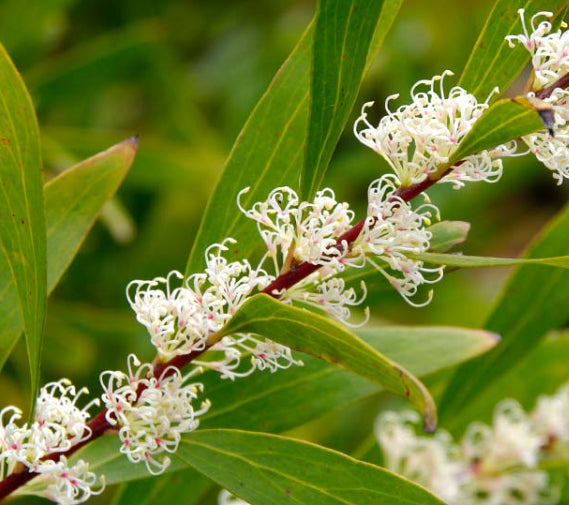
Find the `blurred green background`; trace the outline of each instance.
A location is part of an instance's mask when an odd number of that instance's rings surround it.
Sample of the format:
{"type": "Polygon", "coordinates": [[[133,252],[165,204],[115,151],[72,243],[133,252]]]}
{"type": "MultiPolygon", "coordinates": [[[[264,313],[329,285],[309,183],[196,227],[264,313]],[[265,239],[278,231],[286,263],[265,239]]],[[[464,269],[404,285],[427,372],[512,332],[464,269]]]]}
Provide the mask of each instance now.
{"type": "MultiPolygon", "coordinates": [[[[137,324],[124,297],[124,288],[131,279],[146,279],[183,269],[206,202],[241,126],[314,14],[315,2],[304,0],[243,1],[123,0],[0,0],[0,39],[19,68],[32,95],[39,118],[46,178],[133,134],[140,134],[140,152],[117,198],[108,206],[50,300],[43,371],[45,381],[66,376],[97,391],[97,374],[104,369],[123,369],[126,355],[132,351],[150,360],[153,354],[144,329],[137,324]]],[[[491,0],[406,1],[363,87],[352,119],[356,119],[362,101],[376,100],[371,121],[381,118],[385,96],[399,91],[405,101],[413,82],[452,69],[458,75],[491,7],[491,0]]],[[[469,254],[515,256],[568,197],[567,186],[557,187],[548,171],[530,157],[506,160],[505,174],[500,184],[472,184],[457,192],[450,185],[434,188],[430,193],[445,218],[472,222],[471,236],[464,249],[469,254]]],[[[370,300],[372,319],[382,323],[481,325],[508,272],[504,268],[451,273],[437,287],[434,300],[427,308],[412,309],[394,292],[370,300]]],[[[326,183],[360,212],[364,210],[367,184],[388,168],[378,156],[358,143],[348,127],[339,143],[326,183]]],[[[2,405],[20,403],[27,372],[23,347],[19,347],[1,377],[2,405]]]]}

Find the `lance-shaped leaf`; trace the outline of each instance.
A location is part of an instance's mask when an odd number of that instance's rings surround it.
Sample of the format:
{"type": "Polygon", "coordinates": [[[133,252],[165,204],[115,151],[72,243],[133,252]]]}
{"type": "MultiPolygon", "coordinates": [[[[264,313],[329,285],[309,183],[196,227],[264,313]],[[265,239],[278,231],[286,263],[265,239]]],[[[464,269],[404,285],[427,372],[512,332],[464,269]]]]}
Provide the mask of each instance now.
{"type": "MultiPolygon", "coordinates": [[[[381,386],[327,362],[310,356],[303,356],[304,366],[282,370],[275,374],[259,372],[237,381],[219,380],[219,373],[212,371],[206,372],[200,379],[204,386],[205,393],[212,402],[213,407],[201,417],[201,428],[232,428],[279,433],[292,429],[318,418],[325,414],[382,391],[381,386]]],[[[399,327],[395,326],[357,330],[357,335],[372,347],[405,367],[419,377],[462,362],[489,350],[498,342],[497,336],[486,331],[449,327],[399,327]]],[[[120,451],[115,438],[103,437],[76,453],[74,457],[87,459],[94,469],[106,476],[108,484],[142,478],[147,475],[144,465],[132,465],[120,451]]],[[[175,457],[167,472],[180,469],[180,463],[175,457]]]]}
{"type": "Polygon", "coordinates": [[[412,257],[423,261],[440,265],[445,265],[464,268],[472,268],[510,266],[535,264],[533,265],[544,265],[567,269],[569,269],[569,256],[563,256],[544,258],[504,258],[448,254],[430,253],[421,253],[423,254],[411,255],[412,257]]]}
{"type": "MultiPolygon", "coordinates": [[[[82,162],[48,182],[45,186],[47,241],[47,292],[51,292],[71,262],[104,203],[113,196],[131,166],[137,147],[137,138],[132,138],[82,162]]],[[[21,319],[18,310],[16,294],[4,264],[5,258],[0,255],[0,369],[5,362],[22,331],[21,319]]]]}
{"type": "MultiPolygon", "coordinates": [[[[518,268],[510,277],[486,324],[487,329],[502,335],[502,343],[487,354],[459,367],[446,389],[441,404],[445,425],[451,426],[460,411],[474,404],[478,397],[499,377],[506,372],[538,345],[547,332],[565,323],[569,317],[569,271],[559,268],[555,269],[540,265],[525,265],[518,268]]],[[[525,256],[532,257],[547,257],[569,254],[569,242],[566,237],[569,226],[569,206],[566,207],[540,234],[525,256]]]]}
{"type": "Polygon", "coordinates": [[[546,129],[539,115],[535,110],[512,99],[503,99],[496,102],[486,110],[483,113],[462,141],[451,157],[447,165],[450,166],[470,155],[478,153],[484,150],[490,150],[500,145],[528,134],[546,129]]]}
{"type": "Polygon", "coordinates": [[[460,78],[459,85],[475,95],[479,101],[485,101],[496,85],[502,92],[506,89],[524,68],[530,58],[530,54],[521,43],[511,47],[505,39],[506,35],[514,35],[524,33],[518,9],[525,8],[525,19],[528,24],[532,15],[540,11],[549,11],[554,13],[554,19],[568,5],[567,0],[497,0],[472,51],[460,78]]]}
{"type": "Polygon", "coordinates": [[[0,240],[7,265],[14,283],[26,337],[33,398],[38,385],[47,295],[46,238],[40,152],[37,122],[30,97],[20,76],[3,47],[0,46],[0,240]]]}
{"type": "Polygon", "coordinates": [[[313,48],[313,59],[310,92],[310,114],[305,162],[301,183],[301,195],[306,199],[311,199],[320,186],[338,140],[354,104],[365,68],[367,57],[384,0],[319,0],[317,9],[313,48]]]}
{"type": "Polygon", "coordinates": [[[199,430],[184,437],[175,456],[253,505],[280,505],[287,503],[330,505],[426,505],[443,503],[426,490],[397,475],[386,470],[314,444],[274,435],[231,430],[199,430]]]}
{"type": "MultiPolygon", "coordinates": [[[[279,71],[254,109],[236,140],[227,160],[224,170],[207,207],[186,268],[186,274],[203,270],[203,253],[209,245],[220,242],[228,236],[238,240],[233,250],[239,257],[250,258],[252,253],[262,245],[253,222],[238,211],[236,204],[237,196],[243,188],[250,187],[250,191],[241,196],[241,204],[248,209],[254,202],[265,200],[269,192],[276,187],[287,185],[298,191],[299,181],[303,168],[308,126],[310,83],[314,26],[311,24],[279,71]]],[[[371,46],[368,42],[367,67],[383,42],[385,34],[393,22],[401,4],[401,0],[384,1],[371,46]]]]}
{"type": "Polygon", "coordinates": [[[308,116],[309,77],[313,29],[309,27],[251,114],[235,142],[220,179],[207,207],[186,268],[186,274],[203,269],[203,255],[208,246],[229,236],[237,239],[238,257],[249,257],[260,243],[254,224],[237,210],[237,196],[243,188],[250,187],[250,191],[242,196],[241,203],[247,208],[257,201],[264,200],[269,192],[276,187],[286,185],[293,187],[298,183],[302,162],[308,116]]]}
{"type": "Polygon", "coordinates": [[[408,398],[424,415],[425,429],[430,432],[436,428],[436,406],[425,386],[402,367],[387,358],[353,334],[326,318],[304,310],[283,304],[266,295],[256,295],[243,304],[226,326],[220,331],[219,335],[227,335],[237,333],[253,333],[261,335],[293,349],[313,355],[347,369],[367,379],[380,384],[388,390],[408,398]]]}

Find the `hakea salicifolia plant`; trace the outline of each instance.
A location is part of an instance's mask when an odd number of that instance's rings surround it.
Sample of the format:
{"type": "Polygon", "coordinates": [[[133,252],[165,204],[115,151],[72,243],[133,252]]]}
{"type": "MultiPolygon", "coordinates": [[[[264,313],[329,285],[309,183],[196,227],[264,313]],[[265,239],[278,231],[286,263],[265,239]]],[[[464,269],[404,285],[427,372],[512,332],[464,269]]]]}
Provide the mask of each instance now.
{"type": "MultiPolygon", "coordinates": [[[[87,461],[68,459],[76,450],[104,433],[115,432],[121,440],[121,450],[132,463],[144,463],[153,475],[162,472],[170,462],[167,454],[175,451],[183,434],[195,430],[210,404],[195,377],[208,368],[231,380],[265,369],[272,372],[300,364],[289,348],[252,333],[221,336],[220,331],[240,307],[254,293],[263,292],[282,301],[315,307],[348,324],[352,324],[352,309],[366,299],[365,283],[359,292],[347,285],[342,274],[347,269],[371,265],[413,306],[428,304],[433,291],[417,301],[415,297],[423,284],[431,284],[441,279],[444,270],[425,266],[417,256],[429,250],[431,235],[427,226],[440,215],[424,191],[437,182],[451,182],[457,189],[472,181],[497,182],[502,172],[502,158],[516,154],[515,141],[472,155],[449,167],[449,159],[488,105],[458,86],[445,93],[443,80],[450,72],[417,83],[411,90],[411,103],[390,111],[391,96],[386,101],[387,115],[374,127],[367,118],[368,102],[354,125],[355,137],[385,158],[393,171],[370,184],[367,216],[357,222],[347,203],[337,202],[332,189],[320,190],[312,201],[303,202],[292,188],[282,187],[271,191],[265,200],[250,205],[245,203],[246,188],[239,195],[236,206],[255,223],[267,250],[256,267],[247,260],[229,261],[225,256],[232,239],[210,246],[205,253],[206,270],[185,278],[178,271],[149,281],[132,281],[126,294],[139,322],[146,327],[158,354],[153,363],[142,363],[134,356],[128,357],[127,372],[106,371],[101,374],[103,410],[89,421],[89,410],[100,400],[94,400],[81,409],[75,403],[83,393],[64,380],[44,386],[36,402],[34,422],[21,424],[21,411],[11,406],[2,411],[0,430],[0,499],[12,492],[40,494],[63,504],[76,504],[101,491],[105,481],[90,472],[87,461]],[[422,193],[425,203],[413,206],[410,201],[422,193]],[[190,370],[182,374],[181,368],[191,363],[190,370]]],[[[567,92],[569,63],[567,31],[553,31],[546,12],[537,14],[530,20],[531,34],[520,10],[524,34],[508,36],[510,44],[521,43],[532,53],[533,75],[530,98],[546,101],[555,113],[555,137],[544,131],[523,138],[530,150],[552,170],[557,181],[568,177],[569,139],[567,92]]],[[[512,421],[519,411],[512,407],[504,417],[512,421]]],[[[491,436],[480,429],[476,436],[484,440],[491,436]]]]}
{"type": "Polygon", "coordinates": [[[420,418],[416,412],[384,412],[378,418],[376,425],[376,435],[384,456],[384,463],[386,467],[409,478],[426,487],[442,499],[452,505],[556,505],[560,498],[560,488],[538,464],[551,460],[566,460],[569,456],[569,384],[565,384],[554,396],[541,396],[531,414],[526,413],[517,401],[509,399],[498,404],[495,410],[492,425],[476,422],[469,425],[461,441],[456,444],[447,432],[439,430],[435,436],[418,436],[415,431],[420,418]]]}

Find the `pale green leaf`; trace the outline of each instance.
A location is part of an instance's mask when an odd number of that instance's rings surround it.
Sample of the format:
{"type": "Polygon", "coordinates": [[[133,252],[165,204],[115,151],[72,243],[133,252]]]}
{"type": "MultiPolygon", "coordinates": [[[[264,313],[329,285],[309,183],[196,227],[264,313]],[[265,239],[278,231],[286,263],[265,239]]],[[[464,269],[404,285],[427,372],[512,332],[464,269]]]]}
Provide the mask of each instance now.
{"type": "Polygon", "coordinates": [[[414,376],[342,327],[319,315],[281,303],[266,295],[256,295],[244,303],[229,322],[221,331],[220,335],[249,332],[261,335],[296,350],[310,354],[343,367],[367,379],[380,384],[391,392],[408,398],[424,415],[425,427],[430,432],[436,427],[436,407],[428,391],[414,376]]]}
{"type": "Polygon", "coordinates": [[[470,256],[457,254],[421,253],[423,254],[411,255],[411,257],[430,263],[465,268],[497,267],[502,266],[529,265],[529,264],[540,265],[545,265],[567,269],[569,268],[569,256],[563,256],[544,258],[504,258],[477,256],[470,256]]]}
{"type": "Polygon", "coordinates": [[[327,168],[339,138],[354,104],[365,68],[367,58],[384,1],[352,0],[321,0],[318,4],[314,32],[312,75],[310,89],[310,108],[305,162],[301,183],[301,195],[306,199],[312,198],[321,185],[327,168]]]}
{"type": "Polygon", "coordinates": [[[0,199],[0,240],[6,263],[9,268],[16,291],[27,343],[33,399],[38,383],[46,309],[47,284],[46,263],[46,239],[40,151],[37,122],[30,97],[22,80],[4,48],[0,44],[0,180],[1,184],[0,199]]]}
{"type": "Polygon", "coordinates": [[[302,504],[335,505],[423,505],[443,503],[423,488],[386,470],[314,444],[273,435],[231,430],[198,430],[184,437],[175,456],[253,505],[281,505],[286,502],[302,504]]]}
{"type": "MultiPolygon", "coordinates": [[[[441,410],[444,414],[444,425],[450,425],[459,412],[471,404],[499,377],[506,372],[538,345],[547,332],[565,323],[569,317],[569,270],[558,268],[552,268],[542,265],[523,265],[512,273],[486,324],[486,328],[503,336],[501,344],[487,354],[459,367],[447,388],[441,402],[441,410]]],[[[530,258],[549,257],[569,254],[569,243],[566,238],[569,227],[569,205],[564,210],[542,231],[525,255],[530,258]]]]}
{"type": "MultiPolygon", "coordinates": [[[[82,162],[48,182],[45,186],[46,217],[48,257],[47,274],[47,293],[52,291],[72,260],[99,213],[103,204],[112,197],[131,166],[137,147],[137,139],[129,139],[109,149],[82,162]]],[[[22,331],[22,326],[17,307],[17,299],[11,280],[2,264],[4,258],[0,255],[0,368],[5,362],[22,331]]]]}

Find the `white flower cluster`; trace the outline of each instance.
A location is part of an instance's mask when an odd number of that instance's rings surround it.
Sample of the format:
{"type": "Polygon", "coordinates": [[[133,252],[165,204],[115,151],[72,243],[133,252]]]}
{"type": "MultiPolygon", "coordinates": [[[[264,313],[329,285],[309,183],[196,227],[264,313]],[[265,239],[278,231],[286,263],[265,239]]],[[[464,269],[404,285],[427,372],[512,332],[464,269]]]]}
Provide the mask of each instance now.
{"type": "Polygon", "coordinates": [[[441,430],[433,437],[418,436],[415,429],[420,420],[418,414],[411,412],[396,413],[392,412],[383,413],[378,419],[376,426],[376,435],[383,452],[386,467],[403,475],[428,488],[446,502],[458,505],[535,505],[556,504],[559,499],[559,489],[550,480],[546,472],[538,468],[539,462],[547,458],[569,455],[569,383],[551,397],[540,397],[533,412],[528,415],[515,400],[505,400],[496,407],[492,427],[478,422],[469,425],[460,443],[455,444],[449,434],[441,430]]]}
{"type": "Polygon", "coordinates": [[[557,31],[552,32],[552,24],[546,19],[552,17],[553,13],[545,11],[538,12],[530,18],[531,34],[525,20],[525,9],[521,8],[518,12],[520,16],[524,34],[510,35],[505,38],[513,48],[517,42],[521,44],[532,54],[533,80],[531,89],[535,91],[552,85],[560,78],[569,72],[569,32],[562,30],[568,26],[563,22],[557,31]]]}
{"type": "Polygon", "coordinates": [[[87,392],[86,388],[78,390],[65,378],[57,382],[49,383],[42,388],[36,401],[33,422],[17,425],[22,416],[21,410],[11,406],[4,408],[0,413],[0,475],[1,479],[23,467],[29,471],[39,474],[33,481],[18,491],[23,494],[37,494],[66,505],[81,503],[94,494],[99,494],[104,489],[104,480],[97,489],[97,476],[89,471],[89,464],[79,459],[71,467],[64,455],[56,462],[47,457],[55,453],[63,453],[90,437],[91,431],[87,424],[87,420],[90,416],[88,410],[99,403],[96,399],[80,409],[76,404],[80,397],[87,392]]]}
{"type": "Polygon", "coordinates": [[[395,176],[389,174],[371,183],[368,192],[368,212],[360,232],[349,244],[343,235],[354,226],[353,216],[348,204],[337,202],[331,188],[319,192],[312,203],[300,203],[298,196],[290,187],[278,188],[270,193],[266,201],[255,203],[250,211],[241,208],[246,216],[254,220],[267,246],[267,257],[274,261],[276,274],[286,271],[305,261],[323,266],[304,280],[283,292],[272,292],[284,301],[296,300],[322,309],[347,324],[351,316],[350,307],[364,302],[366,291],[365,284],[361,283],[363,296],[358,296],[353,288],[347,288],[344,280],[336,276],[347,267],[361,268],[367,263],[371,264],[382,273],[407,301],[413,305],[418,305],[410,300],[421,284],[439,281],[442,275],[442,268],[430,269],[425,267],[422,261],[409,257],[428,250],[431,234],[426,228],[433,218],[439,219],[438,210],[433,205],[425,204],[413,209],[411,205],[396,195],[398,185],[395,176]],[[315,239],[309,239],[316,230],[315,239]]]}
{"type": "Polygon", "coordinates": [[[211,339],[229,320],[248,297],[267,286],[275,278],[260,268],[254,269],[247,260],[230,262],[222,254],[228,250],[227,244],[234,243],[233,239],[227,239],[221,244],[214,244],[207,249],[205,257],[206,267],[204,272],[191,275],[182,283],[183,275],[175,271],[164,278],[158,278],[148,281],[133,280],[127,288],[127,297],[136,317],[148,330],[152,343],[157,349],[160,359],[165,361],[177,356],[203,351],[209,347],[208,360],[192,360],[195,364],[218,371],[222,377],[232,379],[249,375],[257,369],[267,369],[273,371],[302,363],[293,358],[289,348],[247,333],[224,337],[216,343],[211,339]],[[251,366],[243,368],[241,359],[249,355],[251,366]]]}
{"type": "MultiPolygon", "coordinates": [[[[539,12],[530,19],[531,34],[526,26],[524,9],[519,9],[524,34],[513,35],[506,37],[512,47],[517,43],[521,44],[532,54],[533,79],[531,86],[532,91],[527,95],[531,100],[535,100],[535,92],[552,85],[569,72],[569,32],[561,30],[568,26],[563,22],[559,30],[552,32],[552,26],[549,21],[543,20],[538,23],[539,18],[547,18],[552,16],[552,12],[539,12]]],[[[569,91],[557,87],[544,101],[544,107],[552,107],[554,116],[554,137],[544,130],[525,136],[522,139],[537,159],[553,172],[553,176],[558,184],[562,184],[563,180],[569,178],[569,165],[567,161],[569,157],[569,91]]]]}
{"type": "MultiPolygon", "coordinates": [[[[400,185],[404,187],[419,183],[448,164],[450,158],[462,140],[488,106],[489,97],[484,103],[478,103],[476,97],[460,87],[455,86],[445,95],[443,83],[445,76],[453,74],[446,70],[442,75],[434,77],[430,80],[419,80],[411,90],[411,104],[401,106],[395,111],[390,110],[389,105],[392,100],[398,98],[398,94],[389,96],[384,103],[388,114],[382,118],[377,126],[373,126],[368,120],[366,111],[374,102],[364,103],[361,114],[354,125],[354,133],[361,142],[382,156],[390,165],[397,177],[400,185]],[[426,86],[426,90],[419,89],[426,86]]],[[[498,147],[490,151],[485,151],[466,157],[459,166],[443,178],[441,182],[452,182],[455,188],[463,187],[465,182],[474,181],[496,182],[502,175],[502,162],[501,157],[513,155],[516,149],[516,143],[512,142],[498,147]]]]}
{"type": "Polygon", "coordinates": [[[144,462],[149,472],[153,474],[160,474],[170,465],[170,459],[162,453],[172,453],[176,451],[182,434],[195,430],[199,424],[198,418],[208,410],[210,405],[208,400],[202,401],[198,409],[193,406],[203,386],[198,383],[190,383],[189,379],[202,371],[198,368],[193,368],[191,372],[184,375],[175,367],[167,367],[160,377],[154,377],[152,365],[148,363],[142,364],[133,354],[128,357],[128,374],[120,371],[106,371],[102,373],[100,379],[104,392],[102,397],[106,410],[106,420],[113,426],[119,427],[119,435],[122,445],[120,449],[132,463],[144,462]]]}

